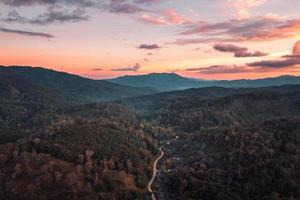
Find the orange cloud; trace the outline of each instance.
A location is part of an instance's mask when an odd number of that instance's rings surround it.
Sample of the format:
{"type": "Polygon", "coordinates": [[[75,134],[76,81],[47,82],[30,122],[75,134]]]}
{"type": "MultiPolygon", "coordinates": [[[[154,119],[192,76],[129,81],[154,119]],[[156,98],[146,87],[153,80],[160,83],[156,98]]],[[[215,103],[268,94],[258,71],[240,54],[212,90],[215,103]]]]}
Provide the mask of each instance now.
{"type": "Polygon", "coordinates": [[[300,55],[300,40],[296,42],[293,49],[293,54],[296,55],[300,55]]]}

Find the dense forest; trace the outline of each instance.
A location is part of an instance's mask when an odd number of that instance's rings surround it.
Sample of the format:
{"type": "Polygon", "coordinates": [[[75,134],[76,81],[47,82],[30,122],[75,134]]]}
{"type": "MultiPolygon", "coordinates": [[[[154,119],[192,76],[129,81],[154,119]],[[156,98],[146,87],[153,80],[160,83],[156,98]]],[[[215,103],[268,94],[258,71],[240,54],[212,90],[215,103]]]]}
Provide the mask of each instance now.
{"type": "Polygon", "coordinates": [[[154,94],[148,90],[146,96],[132,97],[139,95],[140,89],[130,88],[131,94],[127,93],[118,97],[112,95],[108,98],[101,98],[105,93],[95,95],[95,90],[74,95],[77,91],[67,86],[59,87],[60,83],[51,83],[52,77],[59,76],[61,81],[68,80],[84,82],[96,86],[99,93],[101,86],[94,82],[65,74],[45,71],[41,69],[21,68],[21,70],[30,70],[29,74],[42,73],[46,80],[23,76],[12,67],[12,71],[0,71],[0,198],[9,200],[24,199],[79,199],[152,199],[146,187],[152,175],[153,163],[159,154],[159,147],[163,146],[165,155],[159,163],[159,172],[153,192],[163,191],[163,199],[223,199],[254,199],[295,200],[300,198],[300,85],[259,88],[228,88],[216,87],[167,92],[154,94]]]}
{"type": "Polygon", "coordinates": [[[280,87],[253,89],[234,89],[230,90],[222,88],[196,89],[179,92],[173,92],[152,96],[146,101],[144,97],[122,101],[135,110],[138,116],[147,118],[155,123],[172,127],[180,138],[166,147],[167,155],[162,164],[162,176],[160,182],[164,195],[164,199],[271,199],[300,199],[300,86],[284,86],[280,87]],[[145,107],[149,107],[151,111],[145,112],[145,107]],[[159,101],[159,105],[154,103],[159,101]]]}
{"type": "Polygon", "coordinates": [[[252,128],[245,128],[239,125],[229,128],[207,128],[201,129],[192,134],[183,135],[181,140],[173,148],[173,153],[182,159],[180,163],[174,167],[166,161],[166,168],[175,169],[163,176],[162,180],[165,192],[165,199],[250,199],[299,199],[300,181],[300,133],[299,118],[294,119],[284,120],[267,121],[260,125],[252,128]]]}

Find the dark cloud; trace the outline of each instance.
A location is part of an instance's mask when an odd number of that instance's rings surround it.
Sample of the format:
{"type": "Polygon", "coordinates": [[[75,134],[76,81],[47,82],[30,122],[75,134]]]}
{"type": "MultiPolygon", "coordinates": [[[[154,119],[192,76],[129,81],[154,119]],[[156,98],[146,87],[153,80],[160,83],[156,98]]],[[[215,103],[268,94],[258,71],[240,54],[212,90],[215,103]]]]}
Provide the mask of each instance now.
{"type": "Polygon", "coordinates": [[[56,7],[49,7],[45,13],[37,16],[34,18],[26,18],[21,16],[18,12],[14,10],[10,11],[8,17],[3,21],[10,22],[15,22],[27,24],[33,24],[44,25],[54,23],[75,22],[87,20],[89,18],[85,13],[84,11],[78,8],[71,11],[64,9],[56,7]]]}
{"type": "Polygon", "coordinates": [[[133,66],[122,68],[118,68],[110,70],[113,71],[125,71],[129,72],[129,71],[133,72],[137,72],[141,67],[142,66],[138,63],[137,63],[133,66]]]}
{"type": "Polygon", "coordinates": [[[215,50],[222,52],[227,52],[234,53],[234,56],[237,57],[261,57],[266,56],[269,54],[260,51],[250,52],[249,53],[248,48],[244,47],[240,47],[235,45],[229,44],[215,44],[214,47],[215,50]]]}
{"type": "Polygon", "coordinates": [[[246,64],[249,66],[256,67],[260,67],[277,68],[283,68],[292,67],[298,65],[300,65],[300,58],[286,58],[288,59],[280,60],[269,60],[254,62],[246,64]]]}
{"type": "Polygon", "coordinates": [[[141,7],[137,4],[130,2],[132,1],[124,0],[110,0],[110,3],[108,4],[104,4],[103,7],[105,9],[109,11],[109,12],[116,13],[132,14],[142,12],[149,11],[146,9],[141,7]]]}
{"type": "Polygon", "coordinates": [[[248,51],[248,49],[244,47],[240,47],[235,45],[229,44],[215,44],[214,47],[214,49],[219,51],[222,52],[230,52],[234,53],[244,51],[248,51]]]}
{"type": "Polygon", "coordinates": [[[43,5],[48,10],[44,13],[31,18],[20,15],[16,10],[11,11],[7,17],[2,20],[9,22],[14,22],[35,24],[39,24],[41,25],[50,23],[67,22],[76,22],[86,20],[90,17],[85,13],[86,9],[97,9],[106,12],[116,13],[133,14],[141,12],[151,12],[147,9],[142,7],[143,4],[148,3],[155,3],[155,0],[139,0],[137,1],[127,0],[67,0],[2,0],[0,4],[8,5],[12,7],[31,6],[43,5]]]}
{"type": "Polygon", "coordinates": [[[183,70],[186,71],[194,71],[201,74],[227,74],[244,73],[253,72],[253,69],[250,68],[245,66],[227,65],[213,65],[213,66],[198,68],[190,68],[183,70]]]}
{"type": "Polygon", "coordinates": [[[94,68],[91,70],[98,71],[102,71],[104,69],[98,68],[94,68]]]}
{"type": "Polygon", "coordinates": [[[75,6],[73,5],[88,7],[94,6],[98,2],[94,0],[2,0],[1,3],[11,6],[24,6],[43,5],[55,5],[59,4],[70,5],[75,6]]]}
{"type": "Polygon", "coordinates": [[[14,34],[27,36],[36,37],[40,37],[49,39],[54,38],[54,36],[50,34],[38,32],[34,32],[21,30],[14,29],[0,28],[0,30],[1,32],[14,34]]]}
{"type": "Polygon", "coordinates": [[[137,47],[140,49],[145,49],[150,50],[162,48],[157,44],[142,44],[137,47]]]}
{"type": "Polygon", "coordinates": [[[292,38],[300,34],[300,20],[286,20],[266,18],[258,18],[260,19],[234,20],[217,23],[199,22],[191,25],[185,26],[184,30],[179,35],[196,35],[200,36],[199,38],[185,39],[178,39],[175,44],[183,45],[199,43],[222,42],[232,42],[255,41],[271,41],[280,39],[285,38],[292,38]]]}

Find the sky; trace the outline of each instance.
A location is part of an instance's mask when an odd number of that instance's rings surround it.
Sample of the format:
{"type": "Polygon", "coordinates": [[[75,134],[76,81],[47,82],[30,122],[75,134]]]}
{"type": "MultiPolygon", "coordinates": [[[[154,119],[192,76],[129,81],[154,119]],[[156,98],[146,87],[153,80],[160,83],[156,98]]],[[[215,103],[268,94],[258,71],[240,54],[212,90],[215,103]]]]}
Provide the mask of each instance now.
{"type": "Polygon", "coordinates": [[[151,73],[177,73],[184,76],[202,79],[252,79],[285,75],[300,75],[300,1],[295,0],[129,0],[0,0],[0,65],[7,65],[38,66],[71,73],[95,79],[104,79],[127,75],[135,75],[151,73]]]}

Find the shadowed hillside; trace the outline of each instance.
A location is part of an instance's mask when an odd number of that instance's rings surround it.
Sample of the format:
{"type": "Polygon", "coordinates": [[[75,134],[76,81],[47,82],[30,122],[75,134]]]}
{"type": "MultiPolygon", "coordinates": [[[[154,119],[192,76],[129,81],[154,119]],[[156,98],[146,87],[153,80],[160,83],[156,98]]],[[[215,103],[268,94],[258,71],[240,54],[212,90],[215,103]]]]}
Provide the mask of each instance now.
{"type": "Polygon", "coordinates": [[[34,84],[47,88],[59,94],[61,99],[70,102],[81,103],[102,101],[106,101],[126,97],[143,95],[147,94],[154,93],[154,91],[149,89],[129,87],[111,83],[106,81],[99,80],[95,80],[84,78],[79,76],[47,69],[42,68],[30,67],[25,67],[14,66],[10,67],[0,67],[0,77],[20,76],[26,79],[34,84]]]}

